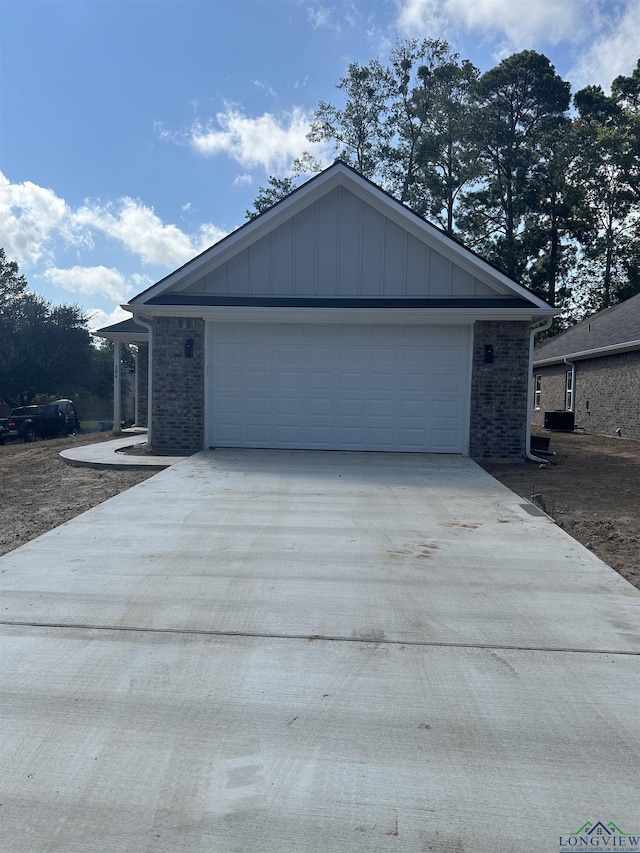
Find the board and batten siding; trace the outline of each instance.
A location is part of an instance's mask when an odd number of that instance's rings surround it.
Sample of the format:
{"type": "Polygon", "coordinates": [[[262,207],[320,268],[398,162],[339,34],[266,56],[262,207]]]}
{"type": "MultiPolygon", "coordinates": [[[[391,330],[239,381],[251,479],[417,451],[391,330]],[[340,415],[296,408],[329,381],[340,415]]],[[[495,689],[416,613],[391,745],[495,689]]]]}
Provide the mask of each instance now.
{"type": "Polygon", "coordinates": [[[343,187],[338,187],[188,287],[184,293],[228,295],[349,297],[476,296],[496,296],[495,291],[343,187]]]}

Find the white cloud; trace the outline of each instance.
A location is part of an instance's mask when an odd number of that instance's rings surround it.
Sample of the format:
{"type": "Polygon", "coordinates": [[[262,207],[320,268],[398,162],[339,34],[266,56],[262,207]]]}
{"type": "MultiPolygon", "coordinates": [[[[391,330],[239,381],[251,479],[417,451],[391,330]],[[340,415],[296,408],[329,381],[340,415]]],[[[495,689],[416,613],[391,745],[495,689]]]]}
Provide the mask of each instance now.
{"type": "Polygon", "coordinates": [[[460,30],[486,38],[497,61],[517,50],[532,49],[544,50],[547,45],[566,44],[572,56],[578,57],[572,70],[567,74],[575,89],[590,84],[601,84],[606,90],[618,74],[631,74],[640,53],[640,16],[636,0],[512,0],[397,0],[397,25],[404,34],[414,36],[427,36],[437,32],[449,38],[460,30]]]}
{"type": "Polygon", "coordinates": [[[110,313],[98,308],[90,308],[86,310],[89,320],[89,326],[90,330],[94,331],[101,328],[119,323],[132,317],[131,313],[123,310],[120,306],[118,306],[110,313]]]}
{"type": "Polygon", "coordinates": [[[47,242],[53,234],[59,231],[66,231],[67,204],[50,189],[41,187],[29,181],[13,185],[0,171],[0,244],[5,250],[7,257],[18,262],[20,266],[29,266],[38,262],[45,252],[47,242]]]}
{"type": "Polygon", "coordinates": [[[164,225],[153,209],[132,198],[125,197],[116,204],[103,205],[88,202],[73,215],[74,222],[80,226],[89,227],[121,242],[129,251],[140,256],[144,263],[166,265],[184,262],[192,252],[191,241],[187,235],[174,225],[164,225]]]}
{"type": "Polygon", "coordinates": [[[335,7],[324,6],[319,3],[307,8],[308,17],[313,29],[332,29],[339,33],[341,32],[341,23],[335,19],[335,7]]]}
{"type": "Polygon", "coordinates": [[[246,174],[246,173],[237,176],[232,183],[236,186],[242,186],[251,185],[253,182],[253,178],[251,174],[246,174]]]}
{"type": "Polygon", "coordinates": [[[200,234],[192,238],[175,225],[163,223],[152,207],[148,207],[139,200],[125,197],[116,204],[103,204],[88,202],[73,215],[73,220],[76,225],[91,228],[117,240],[131,252],[139,256],[143,263],[162,266],[170,266],[183,263],[199,251],[202,243],[202,235],[205,231],[208,239],[213,235],[218,235],[218,239],[226,233],[209,222],[200,226],[200,234]]]}
{"type": "Polygon", "coordinates": [[[116,301],[123,301],[127,299],[135,292],[136,288],[127,282],[124,276],[117,269],[101,266],[89,267],[75,266],[67,269],[53,268],[47,269],[43,275],[47,281],[62,288],[67,291],[101,296],[116,301]]]}
{"type": "Polygon", "coordinates": [[[290,168],[292,161],[306,150],[311,150],[320,160],[324,153],[321,145],[310,143],[306,138],[309,131],[312,115],[297,107],[280,118],[268,113],[252,118],[247,116],[236,106],[227,104],[224,111],[217,114],[215,121],[211,120],[204,126],[197,122],[189,133],[189,142],[196,151],[205,156],[214,156],[218,154],[226,154],[247,169],[261,167],[268,172],[285,172],[290,168]]]}
{"type": "Polygon", "coordinates": [[[596,17],[596,33],[590,43],[585,49],[570,76],[578,89],[589,84],[600,84],[608,91],[613,80],[620,75],[630,76],[640,56],[640,9],[631,2],[616,15],[606,18],[596,17]]]}
{"type": "MultiPolygon", "coordinates": [[[[144,263],[170,268],[185,262],[226,235],[226,231],[209,222],[202,223],[194,233],[187,234],[174,224],[165,224],[149,205],[127,197],[105,204],[89,200],[75,210],[53,191],[30,182],[14,184],[0,171],[0,243],[9,259],[17,261],[21,268],[34,268],[46,262],[50,268],[44,274],[48,281],[70,291],[99,294],[116,299],[125,298],[139,285],[141,290],[150,283],[145,276],[133,276],[127,284],[117,270],[104,267],[75,266],[69,269],[60,269],[55,264],[55,256],[62,249],[72,246],[93,249],[95,235],[104,235],[116,241],[144,263]]],[[[191,204],[183,206],[183,212],[194,212],[191,204]]]]}
{"type": "Polygon", "coordinates": [[[442,32],[449,32],[460,26],[467,30],[490,32],[507,39],[514,50],[530,47],[538,38],[554,44],[566,39],[575,39],[583,28],[585,8],[591,6],[590,0],[531,0],[525,3],[514,0],[424,0],[399,0],[398,5],[398,24],[401,30],[408,34],[442,32]]]}
{"type": "Polygon", "coordinates": [[[263,91],[267,94],[276,99],[278,99],[278,95],[276,91],[267,83],[259,80],[255,80],[254,83],[255,86],[263,91]]]}
{"type": "Polygon", "coordinates": [[[206,223],[200,226],[197,241],[194,237],[194,248],[196,253],[199,253],[210,247],[221,240],[228,233],[220,229],[216,226],[210,223],[206,223]]]}

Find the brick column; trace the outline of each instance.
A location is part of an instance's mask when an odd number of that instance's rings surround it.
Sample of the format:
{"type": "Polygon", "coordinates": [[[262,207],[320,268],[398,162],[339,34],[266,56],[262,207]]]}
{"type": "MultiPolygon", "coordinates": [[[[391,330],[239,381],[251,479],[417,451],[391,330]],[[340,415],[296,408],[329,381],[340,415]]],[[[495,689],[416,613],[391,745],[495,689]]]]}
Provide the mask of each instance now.
{"type": "Polygon", "coordinates": [[[161,454],[188,454],[204,449],[204,321],[199,318],[153,318],[153,358],[152,445],[154,450],[161,454]],[[187,341],[192,341],[190,357],[187,341]]]}
{"type": "Polygon", "coordinates": [[[525,321],[476,321],[474,330],[470,424],[470,456],[478,458],[523,458],[526,450],[526,439],[527,387],[529,364],[529,340],[530,324],[525,321]],[[493,362],[485,363],[485,346],[491,346],[493,351],[493,362]]]}

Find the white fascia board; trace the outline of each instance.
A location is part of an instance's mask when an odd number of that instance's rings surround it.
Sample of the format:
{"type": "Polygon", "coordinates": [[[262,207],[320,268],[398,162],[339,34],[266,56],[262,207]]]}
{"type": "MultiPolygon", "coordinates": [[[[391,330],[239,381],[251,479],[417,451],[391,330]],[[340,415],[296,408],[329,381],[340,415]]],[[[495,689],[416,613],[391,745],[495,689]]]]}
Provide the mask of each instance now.
{"type": "Polygon", "coordinates": [[[549,366],[555,364],[563,364],[565,361],[586,360],[594,358],[640,350],[640,340],[636,340],[614,345],[570,353],[560,356],[551,357],[546,359],[534,359],[533,363],[535,367],[549,366]]]}
{"type": "MultiPolygon", "coordinates": [[[[371,308],[228,306],[169,306],[145,306],[145,314],[149,317],[196,317],[215,322],[288,323],[393,324],[449,324],[472,323],[479,320],[535,322],[545,316],[553,316],[553,311],[547,308],[547,313],[517,309],[473,308],[371,308]]],[[[131,305],[123,307],[127,310],[133,310],[131,305]]]]}

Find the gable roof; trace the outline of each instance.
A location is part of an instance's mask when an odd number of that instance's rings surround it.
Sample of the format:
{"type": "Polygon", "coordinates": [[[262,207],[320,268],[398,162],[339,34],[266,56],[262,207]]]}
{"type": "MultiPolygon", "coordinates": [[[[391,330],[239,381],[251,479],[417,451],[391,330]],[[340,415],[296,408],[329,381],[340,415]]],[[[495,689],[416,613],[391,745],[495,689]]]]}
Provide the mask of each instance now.
{"type": "MultiPolygon", "coordinates": [[[[276,308],[276,300],[289,297],[287,304],[280,302],[280,307],[309,308],[316,307],[308,297],[324,300],[320,307],[347,308],[340,296],[363,301],[375,296],[375,307],[475,309],[473,297],[485,297],[480,309],[524,312],[536,317],[550,316],[555,311],[542,300],[383,191],[343,162],[338,161],[296,189],[285,198],[131,300],[124,308],[136,313],[143,311],[148,314],[177,313],[178,307],[193,314],[198,309],[263,307],[276,308]],[[372,293],[362,287],[352,292],[313,289],[294,271],[289,261],[287,289],[279,290],[281,279],[271,270],[271,286],[260,280],[255,289],[248,287],[246,269],[243,278],[237,275],[237,265],[251,266],[254,257],[263,258],[254,265],[266,274],[289,252],[295,255],[296,247],[292,224],[300,223],[302,232],[312,209],[326,231],[333,227],[336,252],[350,252],[359,239],[364,245],[363,257],[370,270],[380,270],[367,250],[379,247],[371,228],[362,225],[358,236],[350,212],[354,205],[364,206],[371,220],[387,222],[391,235],[386,241],[393,242],[393,233],[406,235],[408,257],[415,281],[402,292],[394,292],[383,283],[372,293]],[[466,284],[451,286],[448,292],[423,290],[417,279],[439,281],[444,266],[466,284]],[[404,300],[400,306],[390,305],[389,297],[439,297],[436,301],[426,298],[422,306],[411,306],[404,300]],[[225,283],[235,274],[234,287],[225,283]],[[467,305],[460,297],[470,297],[467,305]],[[350,226],[351,234],[342,234],[350,226]],[[436,272],[429,272],[430,264],[436,272]]],[[[325,262],[326,258],[316,236],[315,252],[318,264],[325,262]]],[[[360,273],[368,286],[371,279],[360,273]]],[[[308,240],[304,248],[308,251],[311,244],[308,240]]],[[[395,259],[403,257],[399,249],[395,259]]]]}
{"type": "Polygon", "coordinates": [[[568,329],[537,347],[534,353],[534,365],[539,366],[561,362],[565,359],[574,360],[598,357],[640,349],[640,293],[623,302],[603,310],[568,329]]]}

